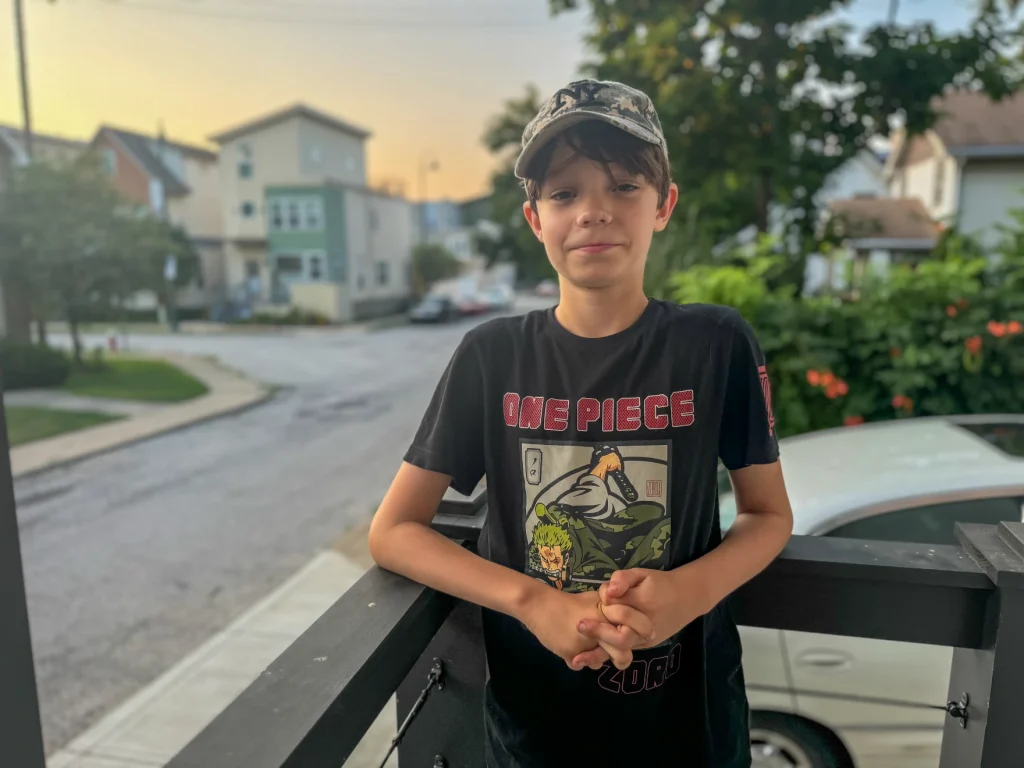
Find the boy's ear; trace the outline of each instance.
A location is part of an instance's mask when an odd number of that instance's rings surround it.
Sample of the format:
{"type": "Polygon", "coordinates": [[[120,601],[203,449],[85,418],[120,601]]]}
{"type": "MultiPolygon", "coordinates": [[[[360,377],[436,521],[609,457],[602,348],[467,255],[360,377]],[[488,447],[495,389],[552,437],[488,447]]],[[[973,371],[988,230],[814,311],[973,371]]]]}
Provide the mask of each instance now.
{"type": "Polygon", "coordinates": [[[655,231],[663,231],[666,227],[669,221],[673,211],[678,201],[679,193],[678,187],[675,183],[671,183],[668,190],[665,201],[657,211],[655,225],[655,231]]]}
{"type": "Polygon", "coordinates": [[[540,221],[538,213],[529,200],[523,203],[523,212],[525,217],[538,240],[543,243],[543,235],[540,221]]]}

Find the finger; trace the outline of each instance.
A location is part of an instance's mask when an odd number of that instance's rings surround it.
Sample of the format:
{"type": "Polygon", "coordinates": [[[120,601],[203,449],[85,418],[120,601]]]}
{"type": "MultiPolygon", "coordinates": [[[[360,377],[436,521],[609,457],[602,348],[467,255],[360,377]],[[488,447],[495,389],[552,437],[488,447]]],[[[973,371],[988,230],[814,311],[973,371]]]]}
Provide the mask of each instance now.
{"type": "Polygon", "coordinates": [[[605,592],[608,598],[613,598],[622,597],[628,590],[637,586],[648,576],[643,569],[626,569],[615,571],[607,583],[607,589],[605,592]]]}
{"type": "Polygon", "coordinates": [[[596,641],[607,649],[613,646],[627,651],[633,647],[631,641],[637,636],[629,627],[618,627],[608,622],[586,619],[579,622],[577,629],[583,635],[596,641]]]}
{"type": "Polygon", "coordinates": [[[594,649],[582,652],[573,658],[571,666],[577,670],[588,667],[596,671],[601,669],[610,658],[609,653],[600,646],[594,649]]]}
{"type": "Polygon", "coordinates": [[[602,611],[609,622],[615,625],[629,628],[641,638],[647,641],[653,640],[655,633],[654,623],[642,612],[630,606],[621,604],[601,606],[602,611]]]}
{"type": "Polygon", "coordinates": [[[633,658],[632,650],[618,647],[610,645],[600,644],[599,647],[604,649],[608,654],[613,665],[620,670],[625,670],[632,664],[633,658]]]}

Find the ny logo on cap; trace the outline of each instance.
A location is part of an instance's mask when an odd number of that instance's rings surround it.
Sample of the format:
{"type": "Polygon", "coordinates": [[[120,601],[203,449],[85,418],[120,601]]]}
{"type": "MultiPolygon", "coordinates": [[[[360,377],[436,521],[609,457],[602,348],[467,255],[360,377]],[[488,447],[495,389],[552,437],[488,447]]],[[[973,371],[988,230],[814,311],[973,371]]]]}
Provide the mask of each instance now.
{"type": "Polygon", "coordinates": [[[572,108],[587,105],[597,102],[596,94],[603,87],[601,83],[587,82],[572,83],[567,87],[558,90],[555,95],[555,103],[550,115],[553,115],[568,107],[572,108]]]}

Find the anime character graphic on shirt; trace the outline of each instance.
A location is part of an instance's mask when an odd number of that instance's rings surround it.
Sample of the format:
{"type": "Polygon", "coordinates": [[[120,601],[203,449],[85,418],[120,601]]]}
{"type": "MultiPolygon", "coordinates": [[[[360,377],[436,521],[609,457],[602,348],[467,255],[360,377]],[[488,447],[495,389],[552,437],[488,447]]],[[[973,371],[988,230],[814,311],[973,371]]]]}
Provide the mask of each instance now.
{"type": "Polygon", "coordinates": [[[527,505],[525,517],[528,573],[558,589],[573,592],[593,591],[616,570],[635,567],[668,568],[671,521],[667,512],[669,451],[668,443],[571,444],[567,443],[522,443],[522,458],[527,505]]]}

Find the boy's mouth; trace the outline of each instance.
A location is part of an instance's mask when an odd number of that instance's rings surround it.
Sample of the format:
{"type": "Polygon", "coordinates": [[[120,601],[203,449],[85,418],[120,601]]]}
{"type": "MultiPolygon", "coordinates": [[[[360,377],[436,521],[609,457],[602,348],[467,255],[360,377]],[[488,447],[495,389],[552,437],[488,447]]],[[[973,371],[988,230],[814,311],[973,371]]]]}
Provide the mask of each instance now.
{"type": "Polygon", "coordinates": [[[586,254],[595,254],[604,252],[618,245],[614,243],[597,243],[593,244],[590,244],[578,246],[572,249],[578,252],[586,254]]]}

